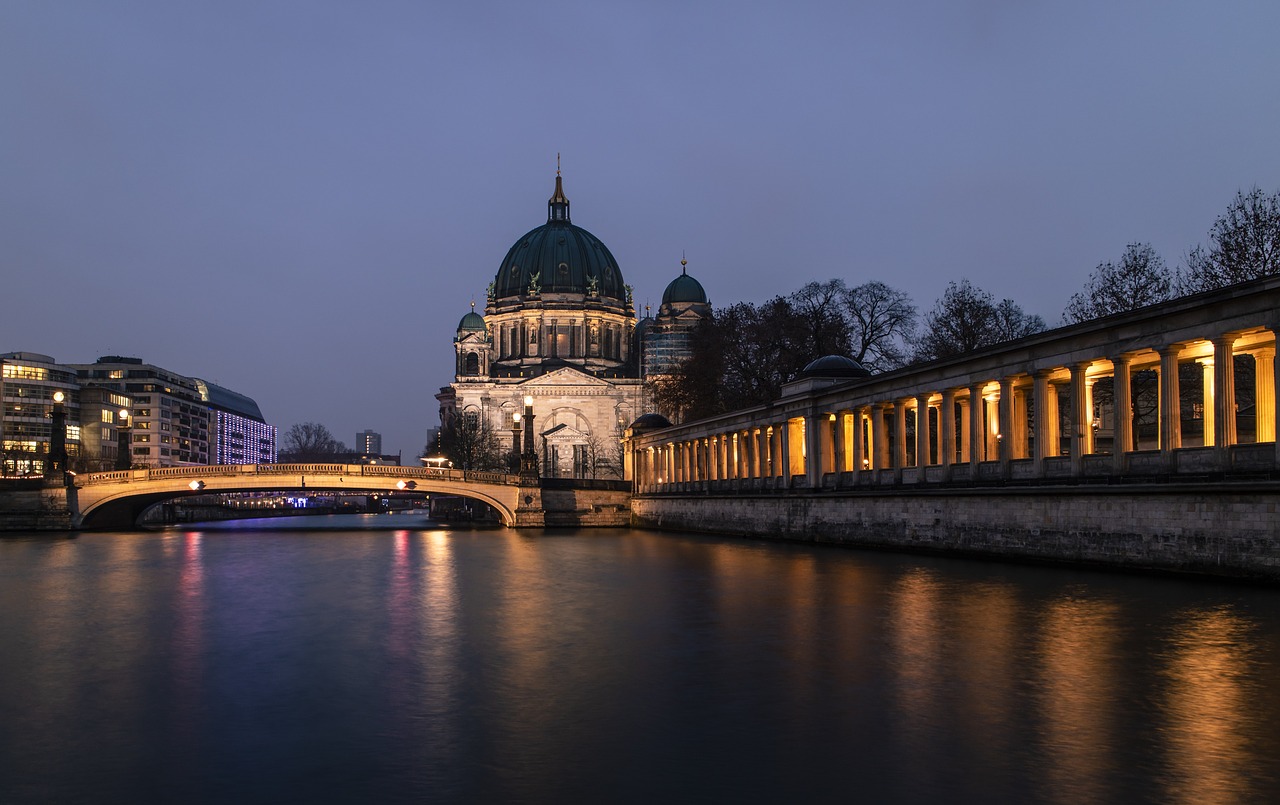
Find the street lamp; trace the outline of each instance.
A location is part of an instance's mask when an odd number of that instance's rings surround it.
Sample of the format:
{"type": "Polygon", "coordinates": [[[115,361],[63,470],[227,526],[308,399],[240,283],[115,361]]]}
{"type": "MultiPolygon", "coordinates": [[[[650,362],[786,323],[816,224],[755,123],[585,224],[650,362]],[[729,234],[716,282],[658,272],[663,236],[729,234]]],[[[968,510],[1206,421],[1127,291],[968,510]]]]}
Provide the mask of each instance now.
{"type": "Polygon", "coordinates": [[[534,440],[534,430],[533,397],[527,394],[524,399],[525,408],[523,417],[524,429],[524,448],[521,454],[520,474],[523,481],[537,481],[539,477],[538,464],[534,440]]]}
{"type": "Polygon", "coordinates": [[[518,472],[520,467],[521,455],[521,440],[520,435],[522,418],[520,412],[514,412],[512,418],[513,418],[512,431],[512,449],[509,464],[513,472],[518,472]]]}
{"type": "Polygon", "coordinates": [[[66,417],[64,405],[65,395],[63,391],[59,390],[52,394],[53,405],[51,417],[52,421],[50,434],[49,453],[44,475],[46,479],[53,479],[58,482],[64,481],[63,474],[67,468],[66,437],[66,417]]]}
{"type": "Polygon", "coordinates": [[[129,421],[130,414],[127,409],[121,408],[118,413],[117,444],[117,454],[115,464],[115,470],[127,470],[131,468],[132,461],[131,454],[131,445],[129,421]]]}

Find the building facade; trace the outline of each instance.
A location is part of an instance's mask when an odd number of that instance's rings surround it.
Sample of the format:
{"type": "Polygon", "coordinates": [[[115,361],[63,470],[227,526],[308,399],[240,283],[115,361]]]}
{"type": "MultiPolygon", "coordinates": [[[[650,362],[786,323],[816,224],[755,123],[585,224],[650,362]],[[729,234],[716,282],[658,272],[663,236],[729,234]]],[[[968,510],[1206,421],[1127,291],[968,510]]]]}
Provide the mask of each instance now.
{"type": "Polygon", "coordinates": [[[625,427],[645,410],[645,365],[662,353],[663,366],[687,353],[687,340],[676,343],[694,317],[707,315],[711,309],[698,282],[684,274],[670,285],[658,318],[637,323],[632,290],[610,250],[595,235],[572,223],[569,203],[558,170],[553,194],[548,202],[547,221],[516,240],[506,254],[488,288],[484,316],[473,309],[461,318],[454,338],[455,380],[437,396],[444,430],[462,429],[497,445],[497,454],[510,455],[517,440],[518,419],[529,400],[535,419],[535,440],[543,475],[550,477],[616,477],[621,475],[620,438],[625,427]],[[655,333],[654,339],[641,338],[647,330],[655,333]],[[654,350],[654,357],[646,359],[645,350],[654,350]]]}
{"type": "Polygon", "coordinates": [[[249,397],[195,377],[194,381],[202,400],[209,409],[212,464],[268,464],[277,462],[277,431],[275,426],[266,423],[256,402],[249,397]]]}
{"type": "Polygon", "coordinates": [[[380,433],[367,429],[356,434],[355,451],[365,454],[377,455],[382,453],[382,437],[380,433]]]}

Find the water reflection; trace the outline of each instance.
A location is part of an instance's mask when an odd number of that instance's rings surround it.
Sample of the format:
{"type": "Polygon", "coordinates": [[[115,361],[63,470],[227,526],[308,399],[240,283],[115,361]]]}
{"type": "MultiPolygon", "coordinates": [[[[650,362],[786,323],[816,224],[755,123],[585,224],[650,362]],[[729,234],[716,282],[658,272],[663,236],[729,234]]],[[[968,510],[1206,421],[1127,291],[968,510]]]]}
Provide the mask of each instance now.
{"type": "Polygon", "coordinates": [[[1040,628],[1039,657],[1041,726],[1041,748],[1044,755],[1047,790],[1057,802],[1105,801],[1117,739],[1110,723],[1120,705],[1114,698],[1118,691],[1117,608],[1114,603],[1083,598],[1074,592],[1049,602],[1038,617],[1040,628]]]}
{"type": "Polygon", "coordinates": [[[643,532],[326,531],[281,533],[241,531],[95,535],[68,542],[0,542],[0,773],[0,801],[130,801],[139,791],[164,790],[167,799],[379,801],[397,796],[438,801],[799,801],[860,798],[870,801],[1235,801],[1264,798],[1276,790],[1272,767],[1279,754],[1280,593],[1256,590],[643,532]]]}
{"type": "MultiPolygon", "coordinates": [[[[1253,624],[1225,609],[1190,611],[1176,618],[1165,657],[1162,684],[1165,722],[1162,733],[1169,770],[1163,782],[1166,802],[1207,803],[1245,802],[1252,787],[1251,776],[1273,772],[1274,755],[1259,768],[1256,747],[1249,746],[1261,727],[1274,729],[1275,721],[1259,723],[1256,706],[1260,700],[1259,671],[1253,660],[1256,643],[1253,624]]],[[[1275,675],[1264,677],[1274,684],[1275,675]]]]}

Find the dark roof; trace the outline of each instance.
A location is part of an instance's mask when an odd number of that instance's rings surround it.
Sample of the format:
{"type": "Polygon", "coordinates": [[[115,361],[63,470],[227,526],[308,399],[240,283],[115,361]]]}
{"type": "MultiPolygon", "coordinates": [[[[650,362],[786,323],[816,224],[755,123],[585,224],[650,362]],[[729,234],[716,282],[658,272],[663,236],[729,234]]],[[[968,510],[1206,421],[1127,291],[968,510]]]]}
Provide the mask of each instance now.
{"type": "Polygon", "coordinates": [[[634,420],[629,427],[633,430],[650,430],[671,427],[671,422],[665,417],[657,413],[646,413],[634,420]]]}
{"type": "Polygon", "coordinates": [[[484,318],[472,310],[463,316],[459,323],[457,330],[462,331],[483,332],[487,330],[484,318]]]}
{"type": "Polygon", "coordinates": [[[557,176],[555,193],[549,202],[548,222],[528,232],[511,247],[499,268],[494,285],[494,298],[526,296],[535,275],[541,293],[567,293],[587,295],[593,278],[595,282],[595,294],[601,298],[614,300],[620,305],[626,305],[625,284],[616,260],[602,242],[588,231],[572,224],[569,217],[569,205],[557,176]]]}
{"type": "Polygon", "coordinates": [[[844,378],[867,377],[871,373],[856,361],[848,357],[837,355],[828,355],[819,358],[806,365],[800,374],[800,378],[813,377],[844,378]]]}
{"type": "Polygon", "coordinates": [[[193,378],[199,390],[202,401],[206,402],[211,408],[239,415],[261,423],[266,422],[256,402],[251,398],[212,383],[197,378],[193,378]]]}
{"type": "Polygon", "coordinates": [[[662,304],[681,303],[693,303],[708,304],[708,299],[705,291],[700,283],[682,269],[682,274],[670,282],[663,293],[662,304]]]}

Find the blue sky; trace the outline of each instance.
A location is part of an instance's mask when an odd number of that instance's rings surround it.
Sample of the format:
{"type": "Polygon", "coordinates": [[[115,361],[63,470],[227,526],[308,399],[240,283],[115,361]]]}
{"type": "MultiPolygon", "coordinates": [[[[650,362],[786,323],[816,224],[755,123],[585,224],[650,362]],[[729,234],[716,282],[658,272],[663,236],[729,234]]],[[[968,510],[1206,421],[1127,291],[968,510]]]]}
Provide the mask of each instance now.
{"type": "Polygon", "coordinates": [[[436,417],[435,391],[451,380],[453,330],[515,239],[544,220],[559,151],[575,220],[609,245],[641,304],[657,301],[684,254],[716,305],[768,299],[814,279],[885,280],[929,307],[950,281],[964,278],[1053,322],[1095,265],[1144,240],[1176,266],[1241,187],[1279,191],[1280,5],[1274,2],[1018,2],[1004,1],[607,3],[35,2],[0,1],[0,247],[5,308],[0,324],[0,351],[32,350],[72,363],[123,353],[254,396],[274,425],[318,420],[349,444],[364,427],[384,433],[384,448],[416,455],[436,417]]]}

